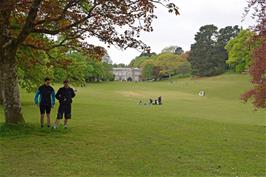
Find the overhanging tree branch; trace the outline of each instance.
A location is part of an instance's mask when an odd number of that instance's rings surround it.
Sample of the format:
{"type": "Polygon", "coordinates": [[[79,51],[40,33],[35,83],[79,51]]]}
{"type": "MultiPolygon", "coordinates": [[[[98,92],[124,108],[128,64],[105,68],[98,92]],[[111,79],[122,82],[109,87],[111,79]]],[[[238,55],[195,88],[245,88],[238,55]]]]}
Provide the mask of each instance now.
{"type": "Polygon", "coordinates": [[[62,11],[62,12],[58,17],[54,18],[50,18],[50,19],[48,18],[38,21],[34,24],[36,26],[44,23],[55,22],[60,20],[64,18],[65,14],[69,8],[74,6],[81,0],[69,0],[69,1],[65,6],[62,11]]]}
{"type": "Polygon", "coordinates": [[[23,27],[16,40],[16,45],[17,45],[23,42],[26,38],[31,32],[34,27],[34,21],[38,13],[38,10],[41,4],[42,0],[34,0],[32,3],[32,4],[27,16],[26,21],[23,27]]]}
{"type": "Polygon", "coordinates": [[[66,31],[83,23],[93,16],[92,13],[92,12],[97,6],[96,0],[94,0],[93,6],[92,6],[87,15],[83,18],[72,23],[71,24],[64,27],[62,27],[58,29],[52,30],[45,28],[37,28],[33,29],[32,33],[40,33],[44,34],[55,35],[61,32],[65,32],[66,31]]]}

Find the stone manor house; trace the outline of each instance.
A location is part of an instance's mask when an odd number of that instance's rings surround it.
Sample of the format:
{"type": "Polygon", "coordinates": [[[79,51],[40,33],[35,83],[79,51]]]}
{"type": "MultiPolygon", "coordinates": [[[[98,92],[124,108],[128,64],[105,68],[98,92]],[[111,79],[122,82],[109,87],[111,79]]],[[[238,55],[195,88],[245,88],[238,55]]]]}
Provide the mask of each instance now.
{"type": "Polygon", "coordinates": [[[115,80],[118,81],[134,81],[138,82],[141,81],[141,69],[139,68],[113,68],[113,73],[115,77],[115,80]]]}

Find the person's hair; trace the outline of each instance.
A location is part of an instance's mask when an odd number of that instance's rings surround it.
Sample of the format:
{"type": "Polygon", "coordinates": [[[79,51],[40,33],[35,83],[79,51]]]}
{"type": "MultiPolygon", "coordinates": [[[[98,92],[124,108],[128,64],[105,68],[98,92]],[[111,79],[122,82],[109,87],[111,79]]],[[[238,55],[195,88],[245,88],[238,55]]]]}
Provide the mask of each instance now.
{"type": "Polygon", "coordinates": [[[68,83],[70,82],[66,79],[66,81],[65,79],[63,83],[68,83]]]}
{"type": "Polygon", "coordinates": [[[46,81],[50,81],[51,79],[47,77],[43,80],[46,82],[46,81]]]}

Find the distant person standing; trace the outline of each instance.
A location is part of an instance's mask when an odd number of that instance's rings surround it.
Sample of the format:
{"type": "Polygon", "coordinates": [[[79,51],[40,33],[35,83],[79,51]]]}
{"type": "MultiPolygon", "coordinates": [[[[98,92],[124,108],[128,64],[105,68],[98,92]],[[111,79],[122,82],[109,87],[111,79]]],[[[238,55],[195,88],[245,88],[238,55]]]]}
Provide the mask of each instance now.
{"type": "Polygon", "coordinates": [[[161,105],[162,105],[162,97],[160,95],[158,98],[158,104],[161,105]]]}
{"type": "Polygon", "coordinates": [[[46,112],[47,120],[47,126],[49,129],[50,125],[50,116],[51,108],[54,107],[55,101],[55,94],[54,89],[50,86],[51,82],[51,79],[47,78],[45,78],[44,83],[43,85],[39,87],[35,95],[34,101],[35,99],[35,104],[39,106],[40,110],[41,117],[40,119],[41,127],[44,127],[44,118],[46,112]]]}
{"type": "Polygon", "coordinates": [[[57,119],[54,125],[55,130],[56,129],[60,123],[60,120],[63,119],[63,115],[64,117],[64,128],[67,128],[68,126],[68,120],[71,119],[71,110],[72,98],[76,97],[75,96],[75,93],[73,89],[69,86],[69,82],[70,81],[66,80],[64,82],[64,87],[60,88],[56,94],[55,96],[57,100],[59,100],[60,105],[59,106],[57,117],[57,119]]]}

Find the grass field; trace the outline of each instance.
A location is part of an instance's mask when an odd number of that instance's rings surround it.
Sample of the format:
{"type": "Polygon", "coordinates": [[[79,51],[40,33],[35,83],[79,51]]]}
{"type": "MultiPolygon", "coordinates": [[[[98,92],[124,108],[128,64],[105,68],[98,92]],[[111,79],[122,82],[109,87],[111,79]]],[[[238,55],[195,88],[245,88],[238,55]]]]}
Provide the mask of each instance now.
{"type": "MultiPolygon", "coordinates": [[[[243,104],[239,96],[251,86],[248,76],[228,74],[218,77],[195,79],[173,79],[172,81],[133,83],[123,83],[119,82],[95,84],[90,84],[85,88],[79,88],[73,104],[73,118],[67,130],[62,127],[56,130],[44,129],[39,129],[39,115],[38,108],[33,105],[33,95],[22,91],[23,112],[28,125],[20,126],[16,129],[0,125],[0,176],[6,177],[13,176],[43,176],[47,177],[68,176],[178,176],[204,177],[213,176],[239,177],[266,176],[266,114],[264,110],[254,112],[251,103],[243,104]],[[160,106],[146,106],[137,104],[139,100],[145,100],[162,95],[164,104],[160,106]],[[206,97],[200,97],[196,94],[201,90],[206,90],[206,97]]],[[[0,107],[0,122],[4,122],[3,111],[0,107]]],[[[53,110],[53,121],[56,115],[56,110],[53,110]]]]}

